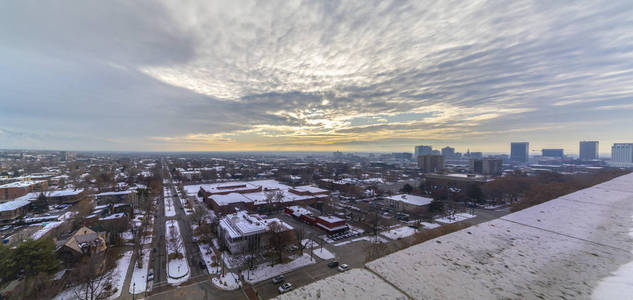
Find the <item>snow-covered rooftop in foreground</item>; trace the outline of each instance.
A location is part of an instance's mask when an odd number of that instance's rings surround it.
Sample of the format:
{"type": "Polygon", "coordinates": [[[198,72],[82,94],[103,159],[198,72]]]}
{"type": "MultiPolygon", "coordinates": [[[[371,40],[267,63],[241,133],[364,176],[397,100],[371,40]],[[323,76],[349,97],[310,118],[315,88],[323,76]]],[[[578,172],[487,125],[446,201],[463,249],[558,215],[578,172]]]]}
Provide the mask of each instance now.
{"type": "Polygon", "coordinates": [[[285,299],[349,298],[370,299],[385,295],[395,298],[405,293],[411,299],[589,299],[623,299],[633,294],[633,189],[633,173],[609,181],[494,220],[476,225],[405,249],[366,264],[366,270],[353,270],[354,274],[348,280],[356,282],[364,272],[372,275],[362,279],[362,289],[355,288],[353,283],[341,285],[341,278],[350,273],[336,275],[297,289],[278,298],[285,299]]]}

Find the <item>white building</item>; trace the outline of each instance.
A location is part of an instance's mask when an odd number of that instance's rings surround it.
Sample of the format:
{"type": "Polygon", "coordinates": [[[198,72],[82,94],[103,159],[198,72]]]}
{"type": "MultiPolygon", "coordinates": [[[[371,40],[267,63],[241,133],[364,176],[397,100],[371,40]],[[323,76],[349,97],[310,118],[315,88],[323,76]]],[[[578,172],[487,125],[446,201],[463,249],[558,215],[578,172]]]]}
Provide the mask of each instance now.
{"type": "Polygon", "coordinates": [[[249,214],[245,211],[241,211],[224,216],[220,221],[218,227],[218,235],[221,240],[232,254],[246,252],[250,249],[256,249],[263,247],[267,244],[267,239],[262,237],[269,231],[271,223],[277,223],[287,230],[294,230],[291,226],[276,218],[265,219],[253,214],[249,214]]]}
{"type": "Polygon", "coordinates": [[[424,197],[413,195],[405,194],[396,195],[385,197],[386,203],[389,207],[402,211],[415,212],[420,212],[428,207],[427,206],[434,200],[431,198],[424,197]]]}
{"type": "Polygon", "coordinates": [[[624,166],[633,165],[633,143],[615,143],[612,147],[612,163],[617,165],[621,165],[620,164],[624,166]]]}

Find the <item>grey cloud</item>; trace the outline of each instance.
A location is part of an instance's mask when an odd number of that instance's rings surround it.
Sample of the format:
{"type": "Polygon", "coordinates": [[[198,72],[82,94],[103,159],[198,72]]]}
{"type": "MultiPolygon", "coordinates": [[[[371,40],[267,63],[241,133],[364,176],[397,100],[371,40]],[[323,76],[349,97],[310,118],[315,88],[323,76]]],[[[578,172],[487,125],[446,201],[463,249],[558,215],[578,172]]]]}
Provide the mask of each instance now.
{"type": "MultiPolygon", "coordinates": [[[[298,127],[318,119],[337,119],[362,115],[397,114],[433,107],[459,108],[475,117],[482,108],[527,109],[531,112],[502,115],[464,129],[462,118],[434,124],[421,122],[384,124],[332,129],[339,134],[353,134],[387,130],[455,128],[465,133],[503,128],[531,127],[554,120],[561,122],[619,119],[621,112],[607,109],[595,114],[591,108],[627,104],[633,93],[632,55],[633,51],[633,4],[627,1],[581,2],[486,1],[482,2],[439,1],[163,1],[13,1],[0,2],[0,128],[25,128],[32,132],[56,131],[67,136],[99,136],[98,148],[112,140],[235,132],[263,125],[298,127]]],[[[384,145],[398,145],[403,141],[383,140],[384,145]]],[[[327,133],[311,132],[315,136],[327,133]]]]}

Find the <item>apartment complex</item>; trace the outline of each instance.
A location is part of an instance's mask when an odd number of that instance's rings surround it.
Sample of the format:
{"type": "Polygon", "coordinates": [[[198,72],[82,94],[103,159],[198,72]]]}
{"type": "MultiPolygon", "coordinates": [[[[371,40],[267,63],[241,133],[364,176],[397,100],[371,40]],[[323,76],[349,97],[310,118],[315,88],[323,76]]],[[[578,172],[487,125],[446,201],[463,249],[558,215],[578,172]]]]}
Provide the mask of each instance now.
{"type": "Polygon", "coordinates": [[[421,155],[417,157],[418,164],[418,168],[420,168],[422,172],[428,173],[431,172],[437,172],[444,169],[444,157],[441,155],[421,155]]]}
{"type": "Polygon", "coordinates": [[[23,196],[31,192],[44,192],[48,187],[47,181],[43,180],[38,181],[30,180],[24,181],[19,181],[6,184],[0,186],[0,200],[8,200],[15,199],[19,197],[23,196]]]}

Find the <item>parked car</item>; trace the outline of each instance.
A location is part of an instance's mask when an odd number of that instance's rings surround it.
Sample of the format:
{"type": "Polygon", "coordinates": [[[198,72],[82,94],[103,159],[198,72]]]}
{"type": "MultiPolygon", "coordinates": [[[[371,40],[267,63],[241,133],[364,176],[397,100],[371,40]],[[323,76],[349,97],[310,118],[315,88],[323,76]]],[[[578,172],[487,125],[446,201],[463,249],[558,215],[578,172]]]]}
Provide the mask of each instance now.
{"type": "Polygon", "coordinates": [[[277,275],[279,276],[275,276],[272,280],[272,281],[274,284],[278,284],[284,281],[284,276],[282,275],[277,275]]]}
{"type": "Polygon", "coordinates": [[[338,266],[338,270],[341,272],[344,272],[348,270],[349,268],[350,267],[346,264],[342,264],[338,266]]]}
{"type": "Polygon", "coordinates": [[[154,274],[153,269],[149,269],[147,277],[147,281],[152,281],[154,278],[154,274]]]}
{"type": "Polygon", "coordinates": [[[296,251],[300,248],[296,245],[292,245],[288,247],[288,250],[292,252],[292,251],[296,251]]]}
{"type": "Polygon", "coordinates": [[[201,269],[206,269],[206,265],[204,261],[199,261],[199,265],[201,269]]]}
{"type": "Polygon", "coordinates": [[[291,283],[285,282],[287,283],[285,283],[278,287],[278,289],[280,293],[284,293],[289,291],[292,290],[293,287],[291,283]]]}
{"type": "Polygon", "coordinates": [[[333,268],[338,267],[339,263],[338,261],[330,261],[327,265],[329,266],[327,267],[333,268]]]}

